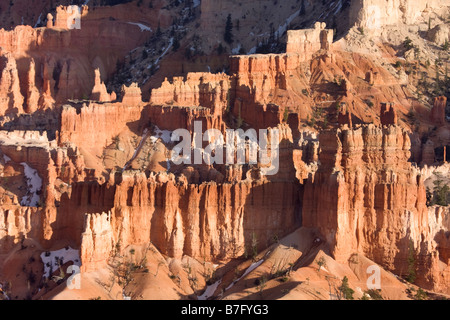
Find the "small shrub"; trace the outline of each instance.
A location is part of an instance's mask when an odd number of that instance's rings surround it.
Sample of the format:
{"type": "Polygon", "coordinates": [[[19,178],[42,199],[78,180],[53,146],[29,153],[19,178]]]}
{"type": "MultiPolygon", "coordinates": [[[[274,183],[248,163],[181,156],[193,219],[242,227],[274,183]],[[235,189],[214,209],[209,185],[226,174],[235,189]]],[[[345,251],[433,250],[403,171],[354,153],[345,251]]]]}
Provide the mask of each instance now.
{"type": "Polygon", "coordinates": [[[288,108],[285,108],[283,116],[283,121],[286,122],[287,122],[289,116],[289,112],[288,108]]]}
{"type": "Polygon", "coordinates": [[[326,267],[326,262],[324,257],[322,257],[317,261],[316,262],[318,266],[319,266],[318,271],[319,272],[322,266],[325,267],[326,267]]]}
{"type": "Polygon", "coordinates": [[[399,61],[397,61],[394,65],[395,68],[398,69],[402,67],[402,63],[399,61]]]}
{"type": "Polygon", "coordinates": [[[370,289],[365,292],[364,293],[364,294],[368,294],[372,300],[384,300],[382,296],[381,295],[381,290],[371,289],[370,289]]]}
{"type": "Polygon", "coordinates": [[[427,294],[423,289],[419,288],[416,293],[414,297],[417,300],[424,300],[428,299],[428,295],[427,294]]]}
{"type": "Polygon", "coordinates": [[[412,40],[408,37],[406,37],[403,43],[403,45],[407,51],[413,49],[414,47],[412,40]]]}

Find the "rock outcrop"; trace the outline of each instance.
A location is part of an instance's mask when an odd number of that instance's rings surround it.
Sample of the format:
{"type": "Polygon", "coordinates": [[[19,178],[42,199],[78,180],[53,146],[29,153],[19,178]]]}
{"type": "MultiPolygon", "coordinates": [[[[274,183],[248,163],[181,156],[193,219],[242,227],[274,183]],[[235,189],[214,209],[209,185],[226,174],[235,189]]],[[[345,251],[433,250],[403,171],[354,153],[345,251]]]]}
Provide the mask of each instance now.
{"type": "Polygon", "coordinates": [[[76,107],[65,105],[61,113],[61,129],[59,133],[59,145],[70,142],[77,146],[81,146],[93,155],[101,155],[104,147],[111,144],[113,138],[117,136],[124,129],[128,123],[140,120],[143,106],[139,95],[140,89],[132,86],[131,97],[126,95],[125,102],[107,103],[98,104],[93,102],[76,107]],[[89,145],[84,143],[89,140],[89,145]],[[89,121],[84,120],[89,118],[89,121]]]}
{"type": "Polygon", "coordinates": [[[331,45],[333,41],[333,30],[326,29],[326,23],[316,22],[313,29],[293,30],[288,30],[287,35],[287,42],[286,53],[295,53],[299,55],[301,61],[307,61],[311,60],[313,54],[320,50],[329,50],[331,45]]]}
{"type": "Polygon", "coordinates": [[[409,0],[390,0],[386,1],[382,0],[352,0],[351,3],[350,20],[351,24],[356,24],[356,25],[372,32],[377,32],[383,26],[402,24],[410,25],[416,23],[423,13],[433,9],[436,10],[444,7],[449,4],[444,0],[421,1],[409,0]]]}
{"type": "Polygon", "coordinates": [[[60,6],[62,5],[56,7],[56,15],[54,23],[54,28],[66,29],[70,29],[75,28],[77,23],[75,20],[81,20],[82,17],[87,15],[89,10],[88,6],[84,5],[80,7],[76,6],[60,6]]]}
{"type": "Polygon", "coordinates": [[[38,109],[39,105],[40,93],[36,86],[35,77],[36,79],[35,63],[33,59],[31,59],[28,73],[27,82],[26,106],[26,110],[24,110],[28,113],[32,113],[36,111],[38,109]]]}
{"type": "MultiPolygon", "coordinates": [[[[17,27],[10,31],[0,30],[0,103],[0,174],[4,174],[0,188],[0,254],[8,253],[24,239],[31,239],[46,251],[67,243],[80,252],[82,272],[105,270],[111,257],[124,257],[133,247],[147,247],[174,270],[178,261],[189,259],[232,266],[235,258],[253,255],[275,243],[282,249],[279,239],[298,228],[307,241],[291,242],[301,246],[293,260],[293,279],[301,284],[321,249],[332,255],[333,267],[325,272],[341,277],[349,271],[349,258],[357,256],[368,265],[366,257],[404,278],[410,270],[412,256],[418,284],[424,288],[450,293],[449,240],[450,221],[448,207],[427,207],[427,191],[434,168],[426,166],[441,160],[437,150],[447,144],[449,133],[445,117],[446,97],[436,97],[432,111],[416,105],[426,118],[412,134],[412,117],[404,117],[411,109],[410,98],[416,89],[410,78],[393,67],[399,53],[386,44],[374,43],[378,56],[347,50],[362,34],[333,45],[333,31],[318,21],[312,29],[288,31],[286,53],[237,55],[230,56],[228,73],[194,72],[164,80],[159,88],[152,89],[149,103],[142,101],[147,93],[132,78],[119,94],[108,93],[105,83],[123,57],[144,42],[152,32],[140,24],[128,21],[128,12],[117,13],[110,8],[89,11],[82,7],[82,29],[71,30],[73,10],[59,6],[54,19],[49,14],[46,28],[17,27]],[[276,128],[279,133],[276,151],[271,145],[270,154],[279,156],[278,171],[272,175],[265,174],[271,164],[249,163],[250,149],[244,152],[245,164],[175,164],[169,159],[175,151],[170,131],[185,128],[193,135],[195,121],[201,121],[203,131],[214,128],[223,133],[228,129],[267,129],[269,140],[274,141],[276,128]],[[33,205],[17,201],[29,188],[26,170],[29,166],[43,184],[33,205]],[[424,140],[425,124],[436,126],[436,138],[430,133],[424,140]],[[22,189],[6,190],[14,184],[21,184],[22,189]],[[296,267],[304,272],[295,279],[296,267]],[[422,169],[411,161],[422,162],[422,169]]],[[[425,5],[406,0],[354,0],[353,24],[369,30],[413,21],[425,12],[441,5],[442,1],[434,0],[425,5]]],[[[213,1],[201,1],[201,23],[212,19],[213,1]]],[[[181,53],[166,47],[162,56],[178,58],[181,53]]],[[[228,8],[233,1],[217,1],[218,8],[228,8]]],[[[352,267],[357,275],[364,273],[361,265],[352,267]]],[[[279,37],[284,31],[282,23],[273,35],[279,37]]],[[[286,27],[299,13],[298,9],[285,23],[286,27]]],[[[125,66],[133,68],[133,59],[127,60],[125,66]]],[[[176,283],[164,272],[169,284],[176,283]]],[[[411,60],[415,50],[404,56],[411,60]]],[[[171,25],[164,12],[164,24],[171,25]]],[[[436,43],[443,37],[436,31],[436,43]]],[[[254,145],[248,136],[245,145],[254,145]]],[[[279,254],[271,250],[266,257],[279,254]]]]}
{"type": "Polygon", "coordinates": [[[392,103],[382,103],[381,105],[380,120],[382,125],[397,125],[398,120],[397,118],[397,114],[395,109],[395,105],[392,103]]]}
{"type": "Polygon", "coordinates": [[[212,114],[216,116],[221,116],[226,108],[229,100],[229,91],[231,88],[230,77],[224,74],[198,73],[188,73],[185,80],[181,77],[174,77],[171,84],[166,78],[159,89],[153,89],[151,95],[150,103],[156,105],[174,105],[190,107],[204,107],[210,109],[212,114]]]}
{"type": "Polygon", "coordinates": [[[441,96],[434,99],[433,108],[432,106],[431,113],[431,119],[435,125],[441,126],[445,124],[446,122],[446,118],[445,120],[446,114],[447,99],[445,96],[441,96]]]}
{"type": "Polygon", "coordinates": [[[104,102],[113,101],[112,97],[108,93],[105,84],[101,80],[100,70],[98,68],[94,70],[95,76],[94,86],[92,90],[90,99],[96,101],[100,102],[104,102]]]}
{"type": "MultiPolygon", "coordinates": [[[[443,272],[429,267],[439,264],[440,258],[436,250],[437,245],[435,239],[440,230],[449,230],[448,221],[436,224],[435,218],[427,213],[424,179],[419,171],[414,169],[408,161],[410,154],[410,142],[408,133],[397,126],[377,127],[373,125],[367,125],[353,130],[345,129],[323,133],[319,137],[322,151],[319,156],[321,165],[315,175],[309,179],[304,192],[303,225],[318,227],[329,243],[334,256],[339,261],[347,261],[353,252],[361,252],[386,268],[404,276],[408,269],[407,257],[409,250],[414,250],[420,277],[419,283],[431,289],[449,290],[443,281],[443,272]],[[437,226],[431,231],[429,225],[437,226]]],[[[444,269],[450,268],[445,261],[444,269]]]]}
{"type": "Polygon", "coordinates": [[[141,90],[137,84],[138,83],[133,83],[128,87],[124,85],[122,87],[122,104],[126,106],[138,106],[142,104],[142,94],[141,90]]]}

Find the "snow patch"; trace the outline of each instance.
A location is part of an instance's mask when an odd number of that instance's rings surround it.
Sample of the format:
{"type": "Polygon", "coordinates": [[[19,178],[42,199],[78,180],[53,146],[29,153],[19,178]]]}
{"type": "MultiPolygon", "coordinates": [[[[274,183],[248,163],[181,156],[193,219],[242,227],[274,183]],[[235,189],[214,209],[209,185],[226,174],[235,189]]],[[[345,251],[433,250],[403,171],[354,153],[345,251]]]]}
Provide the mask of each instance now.
{"type": "Polygon", "coordinates": [[[153,30],[149,27],[143,24],[139,23],[132,22],[128,22],[128,24],[130,24],[138,26],[141,30],[141,32],[146,31],[151,31],[153,30]]]}
{"type": "Polygon", "coordinates": [[[40,198],[37,192],[41,190],[42,186],[42,180],[39,176],[36,169],[31,168],[27,163],[23,162],[21,164],[24,168],[24,173],[27,180],[28,191],[26,195],[22,198],[21,203],[22,206],[32,206],[34,207],[38,205],[40,198]]]}
{"type": "Polygon", "coordinates": [[[41,19],[42,13],[41,13],[38,18],[36,24],[35,23],[34,28],[38,28],[36,27],[41,23],[41,19]]]}
{"type": "Polygon", "coordinates": [[[79,255],[79,251],[71,248],[72,247],[67,247],[59,250],[53,251],[48,251],[41,253],[40,257],[44,265],[44,271],[43,278],[51,278],[51,272],[57,271],[60,266],[70,261],[72,261],[75,266],[81,267],[81,261],[79,255]]]}
{"type": "Polygon", "coordinates": [[[222,280],[220,279],[211,285],[207,287],[204,293],[200,296],[198,296],[198,300],[206,300],[213,295],[217,288],[220,284],[222,280]]]}
{"type": "Polygon", "coordinates": [[[240,278],[232,282],[225,290],[225,291],[230,289],[232,286],[243,278],[258,267],[264,262],[264,259],[262,259],[257,262],[251,264],[251,265],[244,273],[240,278]]]}
{"type": "Polygon", "coordinates": [[[155,64],[155,65],[159,63],[160,59],[168,52],[171,47],[172,47],[174,38],[172,38],[174,37],[170,38],[168,47],[165,50],[161,55],[162,56],[158,57],[154,64],[155,64]]]}
{"type": "Polygon", "coordinates": [[[239,54],[239,52],[241,48],[241,44],[239,43],[237,47],[233,49],[232,50],[232,54],[236,54],[235,55],[239,54]]]}
{"type": "Polygon", "coordinates": [[[193,8],[194,8],[198,7],[201,3],[201,0],[193,0],[193,8]]]}

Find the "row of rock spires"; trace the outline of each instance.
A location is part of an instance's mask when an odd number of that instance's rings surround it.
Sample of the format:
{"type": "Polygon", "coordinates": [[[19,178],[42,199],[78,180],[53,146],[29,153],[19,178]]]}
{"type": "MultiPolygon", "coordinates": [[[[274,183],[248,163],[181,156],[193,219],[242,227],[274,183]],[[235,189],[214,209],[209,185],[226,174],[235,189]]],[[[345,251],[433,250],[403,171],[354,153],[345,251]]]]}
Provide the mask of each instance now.
{"type": "MultiPolygon", "coordinates": [[[[319,156],[320,164],[317,171],[303,174],[299,182],[291,170],[308,167],[299,156],[295,156],[293,144],[285,150],[288,155],[280,171],[283,178],[273,181],[250,177],[237,182],[224,182],[182,183],[174,175],[162,173],[148,177],[143,173],[112,174],[107,183],[87,182],[72,182],[72,193],[60,199],[59,207],[55,207],[51,194],[51,187],[47,188],[45,208],[3,207],[0,212],[1,248],[6,251],[23,236],[33,237],[49,248],[57,239],[67,239],[81,249],[83,270],[92,270],[103,266],[116,246],[142,245],[150,241],[163,253],[175,257],[186,255],[212,261],[237,257],[249,250],[253,239],[257,239],[258,247],[262,248],[301,225],[317,228],[329,244],[334,257],[339,261],[346,261],[355,252],[359,252],[399,275],[405,275],[408,269],[408,255],[410,243],[414,246],[419,278],[418,283],[426,288],[447,292],[450,274],[449,259],[450,238],[446,232],[450,227],[448,208],[427,207],[424,181],[430,174],[427,170],[415,168],[409,162],[411,142],[407,131],[397,126],[377,127],[373,125],[365,125],[354,129],[346,128],[324,132],[319,136],[321,152],[319,156]]],[[[49,175],[55,175],[66,156],[50,153],[47,162],[49,175]]],[[[5,148],[4,152],[14,157],[14,150],[5,148]]]]}
{"type": "MultiPolygon", "coordinates": [[[[0,68],[1,72],[0,83],[0,99],[2,107],[0,109],[0,115],[13,114],[19,115],[25,113],[31,114],[38,110],[53,109],[56,105],[58,101],[67,101],[67,91],[72,91],[74,85],[67,81],[63,81],[63,79],[69,79],[69,71],[70,67],[69,63],[65,62],[62,67],[58,82],[58,92],[55,99],[55,81],[53,77],[54,69],[50,71],[48,65],[55,65],[55,63],[50,61],[43,64],[43,92],[41,93],[36,85],[36,73],[34,59],[29,60],[29,67],[24,91],[21,90],[21,84],[17,68],[16,62],[11,53],[7,52],[0,52],[1,56],[0,61],[0,68]],[[24,96],[21,92],[25,92],[24,96]]],[[[101,80],[99,69],[95,69],[95,80],[90,99],[98,102],[113,101],[117,101],[117,96],[115,92],[108,93],[105,85],[101,80]]],[[[129,87],[123,86],[121,94],[123,104],[132,105],[136,105],[142,103],[142,93],[135,83],[129,87]]]]}
{"type": "MultiPolygon", "coordinates": [[[[105,198],[110,200],[109,205],[101,207],[103,213],[85,215],[81,213],[91,211],[89,205],[73,216],[85,216],[84,228],[78,220],[79,231],[83,230],[81,245],[85,270],[98,268],[106,260],[115,244],[142,244],[150,240],[164,253],[170,256],[180,257],[184,255],[210,260],[225,259],[239,256],[249,249],[252,239],[257,238],[259,245],[266,246],[276,237],[288,233],[301,222],[303,226],[317,228],[330,245],[334,257],[341,262],[347,261],[353,253],[359,252],[399,275],[406,275],[408,268],[408,258],[410,243],[414,246],[420,285],[434,290],[447,292],[450,274],[449,255],[450,240],[446,231],[450,226],[448,208],[427,207],[424,183],[428,173],[414,167],[408,162],[410,144],[408,133],[398,126],[378,127],[370,125],[354,129],[333,130],[320,136],[321,149],[319,170],[299,185],[289,180],[269,183],[248,180],[232,184],[205,183],[198,185],[177,185],[174,180],[159,184],[141,174],[123,178],[110,194],[105,186],[85,191],[89,186],[83,185],[74,194],[98,194],[102,199],[96,203],[105,205],[105,198]]],[[[76,205],[84,207],[86,199],[76,205]]]]}
{"type": "MultiPolygon", "coordinates": [[[[68,99],[82,96],[80,89],[86,84],[79,83],[78,76],[74,72],[76,62],[70,59],[60,60],[49,54],[43,58],[41,72],[38,72],[38,78],[42,91],[37,88],[36,81],[35,61],[28,57],[28,63],[26,79],[20,79],[15,59],[12,53],[16,46],[23,46],[19,39],[24,37],[31,39],[29,46],[34,46],[39,49],[44,31],[17,27],[14,31],[0,31],[0,42],[8,46],[1,51],[3,61],[1,83],[4,106],[0,111],[0,115],[11,113],[32,113],[39,109],[53,108],[56,104],[64,103],[68,99]],[[31,35],[26,33],[32,31],[31,35]]],[[[290,31],[288,35],[288,49],[286,54],[278,55],[263,55],[252,57],[232,57],[230,64],[233,73],[242,74],[255,74],[251,79],[245,79],[241,76],[239,81],[245,84],[250,82],[253,88],[265,87],[280,81],[274,76],[297,68],[299,63],[308,61],[317,50],[328,50],[332,42],[333,34],[332,30],[325,29],[325,24],[317,22],[313,29],[290,31]],[[268,67],[272,72],[267,73],[268,67]]],[[[98,102],[115,101],[117,97],[114,92],[109,94],[101,81],[100,70],[96,69],[94,86],[90,98],[98,102]]],[[[58,6],[56,28],[62,28],[68,17],[67,8],[58,6]]],[[[51,35],[57,46],[59,42],[64,43],[63,47],[72,41],[69,33],[60,32],[51,35]]],[[[223,87],[221,93],[217,92],[217,97],[211,97],[210,104],[226,101],[228,87],[223,87]]],[[[161,93],[165,93],[164,83],[160,90],[154,92],[153,103],[166,102],[172,100],[179,101],[181,97],[161,101],[161,93]]],[[[197,101],[203,105],[205,101],[197,101]]],[[[212,82],[208,85],[216,86],[212,82]]],[[[189,80],[198,81],[198,78],[189,80]]],[[[25,50],[35,49],[30,47],[25,50]]],[[[212,80],[210,75],[207,80],[212,80]]]]}

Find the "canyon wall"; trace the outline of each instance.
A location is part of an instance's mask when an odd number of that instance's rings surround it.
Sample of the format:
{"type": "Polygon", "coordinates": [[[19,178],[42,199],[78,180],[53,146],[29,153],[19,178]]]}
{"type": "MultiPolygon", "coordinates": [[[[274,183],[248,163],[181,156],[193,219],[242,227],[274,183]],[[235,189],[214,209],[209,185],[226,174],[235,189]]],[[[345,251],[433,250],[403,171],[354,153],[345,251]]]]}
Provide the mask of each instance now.
{"type": "Polygon", "coordinates": [[[10,206],[3,204],[0,210],[0,254],[8,253],[17,243],[26,238],[41,239],[42,231],[42,215],[44,210],[41,208],[32,207],[10,206]]]}
{"type": "MultiPolygon", "coordinates": [[[[20,25],[11,30],[0,29],[0,45],[3,55],[9,54],[7,68],[0,66],[1,70],[5,73],[0,84],[4,95],[13,92],[14,102],[9,109],[16,108],[18,113],[23,113],[20,92],[15,89],[21,84],[22,96],[26,96],[26,112],[34,112],[37,108],[36,98],[38,91],[42,96],[38,104],[39,108],[52,107],[51,101],[63,104],[68,99],[89,97],[95,83],[93,69],[98,68],[104,80],[114,72],[117,66],[117,61],[125,56],[131,50],[146,40],[150,33],[145,32],[136,32],[137,26],[123,21],[119,29],[111,18],[102,10],[96,10],[92,13],[88,12],[87,8],[83,6],[81,28],[70,30],[67,26],[67,18],[72,15],[67,12],[67,7],[58,7],[54,26],[51,22],[48,27],[34,28],[24,25],[20,25]],[[33,60],[36,79],[30,79],[30,60],[33,60]],[[6,88],[10,82],[14,85],[6,88]]],[[[6,101],[3,105],[7,106],[10,101],[6,101]]]]}
{"type": "Polygon", "coordinates": [[[446,276],[437,266],[441,263],[448,274],[448,261],[442,261],[437,251],[436,234],[450,229],[449,221],[430,214],[426,204],[426,196],[424,179],[419,169],[414,168],[408,161],[410,157],[410,141],[408,132],[397,126],[377,127],[373,125],[366,125],[353,130],[346,128],[324,132],[319,136],[321,151],[319,158],[321,165],[315,175],[309,179],[305,186],[303,213],[303,222],[305,226],[318,227],[330,245],[334,256],[339,261],[347,261],[353,252],[360,252],[389,270],[393,270],[400,275],[406,275],[408,268],[407,257],[412,243],[417,261],[419,283],[430,289],[448,290],[444,280],[446,276]]]}
{"type": "Polygon", "coordinates": [[[93,155],[101,155],[103,148],[110,144],[113,138],[126,128],[127,125],[140,120],[143,104],[132,105],[126,105],[121,102],[113,103],[104,103],[100,104],[91,102],[87,105],[73,107],[68,105],[64,106],[61,115],[61,129],[59,133],[59,145],[66,143],[72,143],[83,148],[93,155]]]}
{"type": "Polygon", "coordinates": [[[316,22],[313,29],[291,30],[287,30],[287,42],[286,53],[297,53],[300,57],[300,61],[308,61],[312,59],[312,54],[322,49],[324,50],[328,50],[333,42],[333,30],[326,29],[326,24],[322,22],[316,22]]]}
{"type": "Polygon", "coordinates": [[[183,77],[174,77],[171,83],[166,78],[161,87],[153,89],[151,93],[150,103],[156,105],[174,105],[190,107],[203,107],[211,109],[211,113],[218,116],[222,115],[227,106],[229,91],[231,87],[230,77],[225,74],[199,73],[188,73],[185,80],[183,77]]]}
{"type": "Polygon", "coordinates": [[[450,4],[445,0],[418,1],[414,0],[351,0],[350,25],[356,25],[365,29],[376,31],[383,26],[402,24],[407,24],[409,25],[417,23],[418,19],[425,13],[426,15],[431,13],[431,10],[439,10],[450,4]]]}

